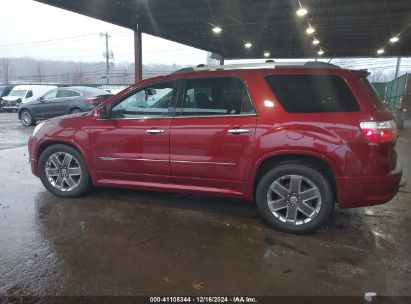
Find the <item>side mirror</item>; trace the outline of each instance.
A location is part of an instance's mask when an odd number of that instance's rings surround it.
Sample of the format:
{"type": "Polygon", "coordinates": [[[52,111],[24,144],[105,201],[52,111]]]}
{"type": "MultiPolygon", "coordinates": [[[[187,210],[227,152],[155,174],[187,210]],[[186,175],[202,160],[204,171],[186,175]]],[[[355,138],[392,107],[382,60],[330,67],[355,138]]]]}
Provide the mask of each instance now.
{"type": "Polygon", "coordinates": [[[94,110],[93,111],[93,115],[95,119],[100,119],[105,120],[110,118],[111,116],[111,105],[107,105],[107,106],[97,108],[94,110]]]}
{"type": "Polygon", "coordinates": [[[150,88],[146,90],[146,94],[149,96],[152,96],[156,94],[156,92],[157,94],[156,89],[150,88]]]}
{"type": "Polygon", "coordinates": [[[44,97],[42,96],[38,98],[38,101],[43,102],[44,101],[44,97]]]}

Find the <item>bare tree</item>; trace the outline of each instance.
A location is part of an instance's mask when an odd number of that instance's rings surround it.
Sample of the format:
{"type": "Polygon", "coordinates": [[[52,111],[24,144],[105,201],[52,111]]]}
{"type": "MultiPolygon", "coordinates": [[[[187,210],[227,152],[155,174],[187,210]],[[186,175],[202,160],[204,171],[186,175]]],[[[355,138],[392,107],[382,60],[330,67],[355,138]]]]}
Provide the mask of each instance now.
{"type": "Polygon", "coordinates": [[[13,70],[11,64],[11,62],[9,58],[2,58],[0,62],[0,78],[1,82],[8,85],[13,77],[13,70]]]}
{"type": "Polygon", "coordinates": [[[85,75],[82,69],[81,65],[78,65],[75,69],[72,75],[72,83],[75,84],[83,84],[85,81],[85,75]]]}
{"type": "Polygon", "coordinates": [[[42,83],[43,81],[44,76],[43,67],[42,63],[40,61],[36,61],[35,70],[34,72],[35,76],[35,81],[38,83],[42,83]]]}

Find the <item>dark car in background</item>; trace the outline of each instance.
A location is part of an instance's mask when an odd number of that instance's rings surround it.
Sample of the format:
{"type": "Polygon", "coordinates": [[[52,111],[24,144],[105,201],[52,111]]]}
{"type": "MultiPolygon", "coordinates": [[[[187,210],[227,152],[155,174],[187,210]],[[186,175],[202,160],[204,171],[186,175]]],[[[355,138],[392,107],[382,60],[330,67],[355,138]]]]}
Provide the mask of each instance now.
{"type": "Polygon", "coordinates": [[[114,95],[104,90],[91,87],[74,86],[70,87],[63,87],[51,90],[35,101],[28,102],[21,105],[18,112],[19,118],[24,126],[31,126],[36,124],[37,120],[41,120],[48,119],[53,117],[90,111],[102,102],[114,95]]]}
{"type": "Polygon", "coordinates": [[[3,97],[8,95],[12,89],[13,89],[14,85],[1,85],[0,88],[0,109],[2,108],[4,104],[3,97]]]}

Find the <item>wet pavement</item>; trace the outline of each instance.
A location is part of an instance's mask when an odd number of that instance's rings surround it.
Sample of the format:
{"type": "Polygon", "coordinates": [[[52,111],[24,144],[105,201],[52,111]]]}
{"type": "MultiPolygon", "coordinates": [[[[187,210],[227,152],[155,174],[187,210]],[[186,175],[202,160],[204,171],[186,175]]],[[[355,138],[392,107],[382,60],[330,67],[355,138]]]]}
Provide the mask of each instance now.
{"type": "MultiPolygon", "coordinates": [[[[411,185],[406,186],[389,204],[370,208],[337,210],[329,225],[313,235],[301,236],[283,234],[265,226],[252,202],[190,195],[98,188],[79,200],[57,198],[45,190],[38,179],[31,175],[26,147],[22,147],[32,129],[20,127],[14,114],[0,114],[0,264],[0,295],[16,296],[29,295],[361,295],[370,291],[382,295],[411,295],[411,185]]],[[[411,125],[402,131],[398,146],[400,157],[407,166],[406,178],[410,178],[411,125]]]]}

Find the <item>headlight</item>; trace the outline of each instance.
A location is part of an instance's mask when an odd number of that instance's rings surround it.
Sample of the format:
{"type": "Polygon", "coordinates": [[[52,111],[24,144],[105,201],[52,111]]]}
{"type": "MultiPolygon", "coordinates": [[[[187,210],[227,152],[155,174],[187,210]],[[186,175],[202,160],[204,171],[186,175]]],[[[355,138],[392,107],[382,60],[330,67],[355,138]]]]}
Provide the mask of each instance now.
{"type": "Polygon", "coordinates": [[[41,128],[44,124],[44,122],[43,122],[39,124],[35,127],[32,135],[35,136],[36,134],[41,128]]]}

